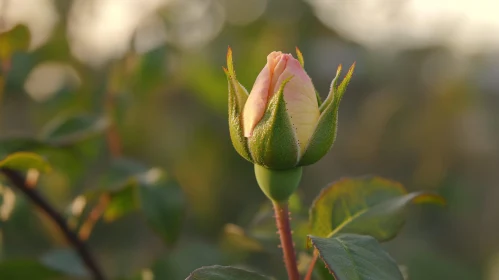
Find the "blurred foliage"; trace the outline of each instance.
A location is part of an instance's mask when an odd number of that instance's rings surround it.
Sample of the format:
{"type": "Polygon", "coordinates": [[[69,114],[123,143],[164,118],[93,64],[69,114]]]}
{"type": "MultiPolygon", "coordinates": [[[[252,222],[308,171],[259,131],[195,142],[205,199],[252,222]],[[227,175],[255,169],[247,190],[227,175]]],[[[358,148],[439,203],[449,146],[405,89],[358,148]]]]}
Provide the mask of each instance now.
{"type": "MultiPolygon", "coordinates": [[[[40,191],[64,216],[75,230],[86,228],[89,246],[111,279],[168,279],[183,279],[200,266],[231,265],[286,279],[270,207],[256,184],[252,166],[239,157],[231,145],[227,125],[227,86],[222,68],[228,44],[234,51],[234,60],[240,82],[250,89],[270,50],[293,52],[298,45],[306,59],[306,68],[321,96],[325,97],[338,64],[349,65],[356,60],[356,71],[339,113],[338,135],[332,151],[318,163],[306,168],[292,212],[297,247],[305,251],[307,227],[307,209],[321,188],[342,176],[378,174],[404,183],[410,193],[416,190],[436,191],[446,198],[448,206],[444,211],[433,211],[432,207],[415,207],[398,237],[382,247],[400,264],[406,265],[409,280],[456,279],[497,280],[499,241],[498,168],[499,164],[499,94],[497,52],[465,56],[438,45],[395,51],[389,44],[378,48],[367,48],[350,41],[322,24],[306,1],[176,1],[206,7],[199,14],[193,8],[171,5],[155,9],[153,15],[167,31],[167,40],[144,51],[137,47],[144,29],[137,29],[125,43],[131,47],[123,52],[113,49],[111,58],[95,63],[93,58],[100,58],[98,48],[88,56],[78,55],[78,46],[85,47],[72,33],[72,15],[86,10],[71,8],[80,1],[53,0],[57,17],[50,34],[41,42],[32,24],[27,28],[14,22],[8,28],[0,27],[0,161],[13,152],[35,152],[52,165],[52,171],[42,175],[32,171],[26,173],[40,191]],[[243,23],[240,10],[257,15],[243,23]],[[95,221],[87,222],[92,215],[98,217],[95,221]],[[204,27],[218,31],[209,33],[204,27]]],[[[19,193],[10,191],[7,181],[0,179],[0,275],[6,279],[59,279],[62,267],[71,271],[71,280],[83,277],[80,264],[68,257],[68,245],[55,226],[19,193]]],[[[123,25],[133,20],[120,18],[111,20],[123,25]]],[[[114,47],[112,29],[106,36],[114,47]]]]}

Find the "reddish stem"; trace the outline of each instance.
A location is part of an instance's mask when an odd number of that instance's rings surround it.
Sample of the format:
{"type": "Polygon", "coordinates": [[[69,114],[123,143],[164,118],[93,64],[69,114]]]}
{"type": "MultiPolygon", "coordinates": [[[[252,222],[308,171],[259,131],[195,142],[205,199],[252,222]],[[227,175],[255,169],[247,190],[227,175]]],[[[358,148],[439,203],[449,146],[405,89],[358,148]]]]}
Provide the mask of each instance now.
{"type": "Polygon", "coordinates": [[[88,240],[91,234],[94,227],[100,218],[104,213],[110,201],[110,197],[109,194],[105,193],[100,196],[98,203],[91,211],[87,218],[79,229],[78,234],[81,240],[88,240]]]}
{"type": "Polygon", "coordinates": [[[274,209],[275,213],[275,217],[282,248],[284,261],[286,268],[288,274],[289,280],[299,280],[299,274],[297,266],[296,257],[290,224],[290,220],[288,206],[287,202],[280,203],[278,202],[273,202],[274,209]]]}
{"type": "Polygon", "coordinates": [[[319,255],[317,250],[314,250],[313,257],[309,265],[306,276],[305,276],[304,280],[311,280],[312,278],[313,273],[315,264],[317,262],[319,255]]]}

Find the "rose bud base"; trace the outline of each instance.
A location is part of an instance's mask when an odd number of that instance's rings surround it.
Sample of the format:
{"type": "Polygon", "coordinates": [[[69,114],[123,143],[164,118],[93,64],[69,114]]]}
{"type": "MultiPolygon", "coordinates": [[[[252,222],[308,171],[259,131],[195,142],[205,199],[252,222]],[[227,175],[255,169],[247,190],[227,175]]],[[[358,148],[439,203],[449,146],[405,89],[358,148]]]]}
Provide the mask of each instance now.
{"type": "Polygon", "coordinates": [[[255,164],[254,166],[257,182],[261,189],[268,198],[275,202],[286,202],[289,198],[294,192],[297,188],[301,180],[302,174],[302,167],[295,168],[283,170],[277,170],[269,169],[259,165],[255,164]]]}

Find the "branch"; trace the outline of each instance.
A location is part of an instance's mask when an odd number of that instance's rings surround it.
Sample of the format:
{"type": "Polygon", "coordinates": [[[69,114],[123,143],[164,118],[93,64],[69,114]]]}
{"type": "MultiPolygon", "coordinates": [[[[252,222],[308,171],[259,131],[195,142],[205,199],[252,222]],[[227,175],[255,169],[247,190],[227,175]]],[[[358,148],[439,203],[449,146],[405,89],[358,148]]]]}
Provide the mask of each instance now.
{"type": "Polygon", "coordinates": [[[95,225],[98,221],[105,211],[110,201],[110,196],[107,194],[102,194],[99,199],[98,203],[91,211],[87,218],[83,223],[79,230],[78,234],[81,240],[87,240],[90,236],[91,233],[95,225]]]}
{"type": "Polygon", "coordinates": [[[74,248],[92,275],[95,280],[104,280],[105,278],[103,273],[88,250],[84,242],[80,240],[76,234],[69,228],[64,218],[35,190],[29,187],[25,182],[25,178],[17,172],[13,170],[5,168],[0,168],[0,172],[4,174],[6,178],[8,178],[11,183],[22,192],[36,205],[57,225],[68,241],[74,248]]]}

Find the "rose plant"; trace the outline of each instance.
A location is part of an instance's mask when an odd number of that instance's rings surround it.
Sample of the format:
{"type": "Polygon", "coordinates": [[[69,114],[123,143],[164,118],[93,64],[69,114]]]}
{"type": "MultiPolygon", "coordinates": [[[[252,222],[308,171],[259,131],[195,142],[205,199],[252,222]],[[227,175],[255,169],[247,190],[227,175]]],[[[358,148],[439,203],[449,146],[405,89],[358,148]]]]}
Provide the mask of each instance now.
{"type": "MultiPolygon", "coordinates": [[[[343,80],[338,82],[342,68],[340,64],[332,82],[328,96],[323,101],[315,90],[312,80],[305,71],[303,56],[297,47],[297,59],[290,54],[272,52],[267,57],[267,62],[261,71],[249,93],[237,79],[232,60],[232,51],[229,47],[227,58],[227,66],[224,70],[229,83],[229,131],[234,148],[242,157],[254,164],[256,181],[273,205],[277,227],[287,273],[290,280],[297,280],[301,278],[295,251],[289,213],[289,199],[300,183],[303,166],[313,164],[322,158],[332,146],[336,136],[339,104],[353,75],[355,64],[351,66],[343,80]]],[[[379,243],[393,239],[404,224],[406,207],[412,203],[427,203],[444,204],[443,198],[436,194],[425,192],[407,193],[400,183],[377,177],[346,178],[328,185],[313,202],[309,214],[309,233],[304,250],[310,254],[307,270],[302,273],[305,280],[315,278],[326,279],[333,277],[337,280],[401,280],[405,278],[395,260],[382,249],[379,243]],[[315,265],[320,256],[327,268],[327,273],[322,273],[315,265]]],[[[271,279],[253,272],[233,267],[214,266],[200,268],[192,273],[187,279],[227,280],[232,279],[271,279]]]]}

